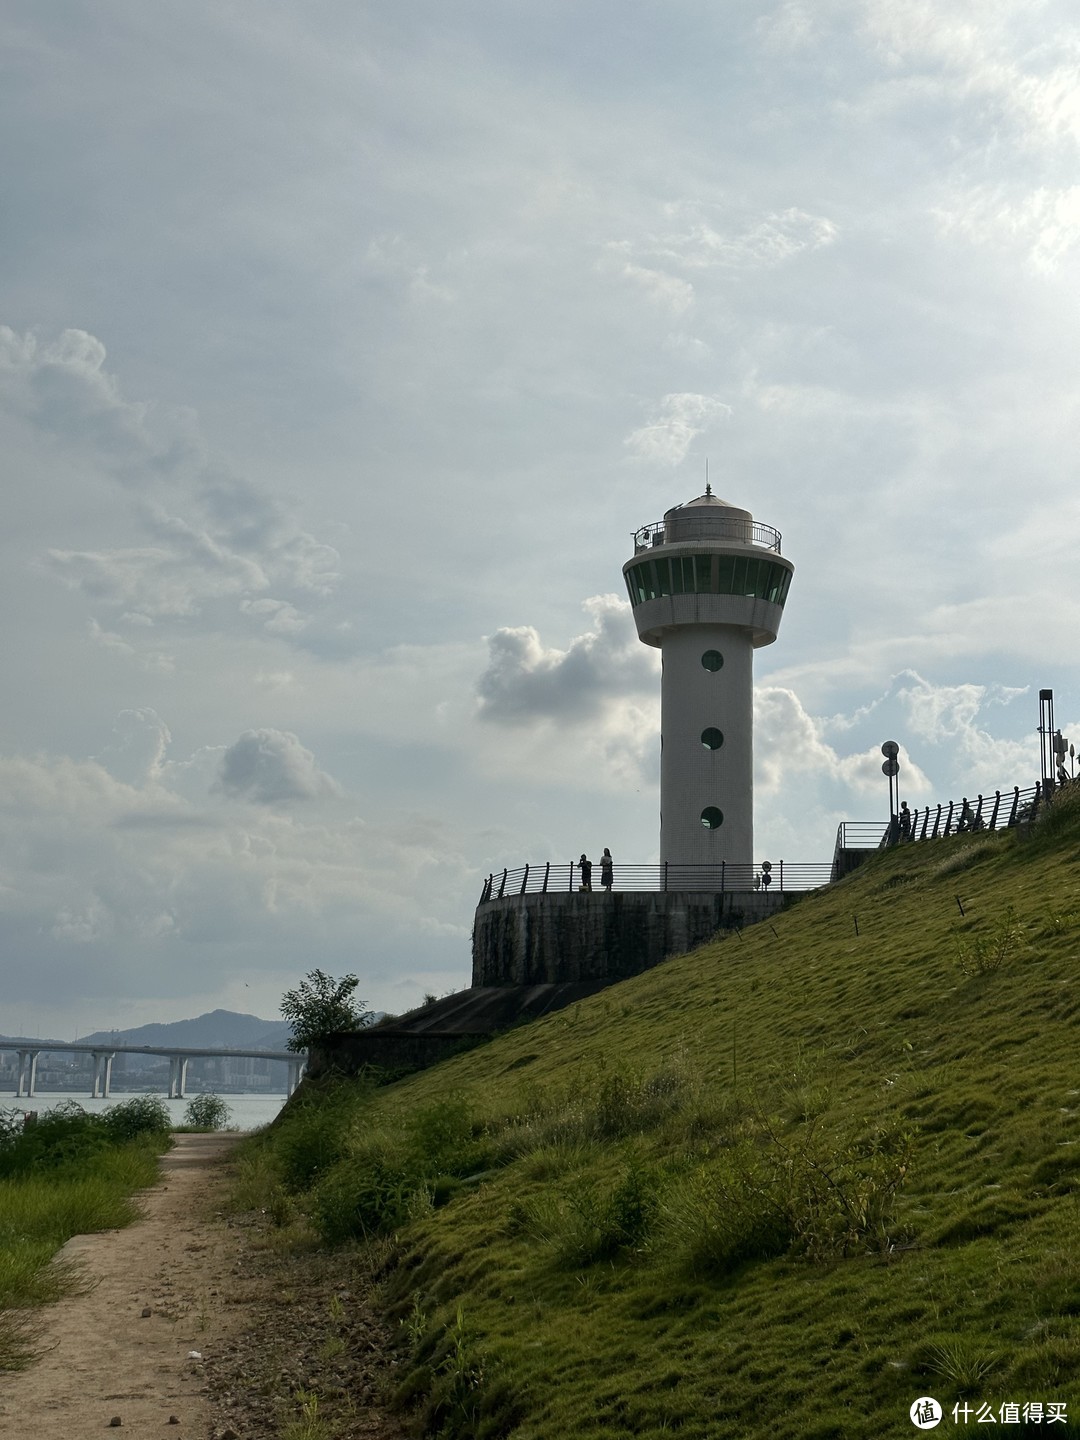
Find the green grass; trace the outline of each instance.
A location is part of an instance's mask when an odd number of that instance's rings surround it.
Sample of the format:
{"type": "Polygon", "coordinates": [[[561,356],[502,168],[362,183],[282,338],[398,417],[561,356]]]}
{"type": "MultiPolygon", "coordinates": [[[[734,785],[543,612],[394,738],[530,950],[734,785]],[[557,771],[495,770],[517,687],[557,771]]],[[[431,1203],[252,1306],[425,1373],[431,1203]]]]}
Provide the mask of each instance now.
{"type": "Polygon", "coordinates": [[[19,1368],[33,1355],[35,1336],[30,1309],[59,1298],[79,1282],[75,1271],[54,1261],[55,1254],[71,1236],[127,1225],[137,1213],[130,1195],[157,1180],[159,1154],[168,1144],[167,1131],[161,1128],[162,1114],[141,1100],[112,1107],[101,1116],[88,1116],[75,1107],[59,1108],[24,1133],[13,1124],[5,1124],[0,1135],[0,1370],[19,1368]]]}
{"type": "Polygon", "coordinates": [[[365,1085],[312,1088],[263,1143],[259,1164],[331,1244],[393,1232],[398,1260],[385,1295],[402,1328],[399,1402],[419,1407],[429,1433],[447,1436],[704,1437],[797,1440],[909,1434],[912,1399],[1067,1402],[1073,1429],[1080,1423],[1080,921],[1073,904],[1080,850],[1080,804],[1071,796],[1029,835],[983,835],[920,843],[879,856],[843,883],[803,899],[769,924],[718,940],[566,1010],[377,1092],[365,1085]]]}

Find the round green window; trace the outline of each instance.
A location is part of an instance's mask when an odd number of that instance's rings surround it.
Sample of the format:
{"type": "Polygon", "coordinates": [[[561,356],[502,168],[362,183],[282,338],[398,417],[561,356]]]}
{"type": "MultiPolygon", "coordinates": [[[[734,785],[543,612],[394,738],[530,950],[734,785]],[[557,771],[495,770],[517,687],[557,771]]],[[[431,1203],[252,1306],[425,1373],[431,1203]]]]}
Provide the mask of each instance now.
{"type": "Polygon", "coordinates": [[[715,672],[722,668],[724,661],[723,656],[718,650],[707,650],[701,657],[702,666],[708,671],[715,672]]]}
{"type": "Polygon", "coordinates": [[[711,829],[717,829],[723,822],[723,814],[721,810],[716,807],[708,807],[701,812],[701,822],[704,827],[711,829]]]}
{"type": "Polygon", "coordinates": [[[724,737],[722,732],[718,729],[714,727],[710,727],[701,732],[701,744],[707,749],[712,750],[716,750],[720,748],[724,742],[724,737]]]}

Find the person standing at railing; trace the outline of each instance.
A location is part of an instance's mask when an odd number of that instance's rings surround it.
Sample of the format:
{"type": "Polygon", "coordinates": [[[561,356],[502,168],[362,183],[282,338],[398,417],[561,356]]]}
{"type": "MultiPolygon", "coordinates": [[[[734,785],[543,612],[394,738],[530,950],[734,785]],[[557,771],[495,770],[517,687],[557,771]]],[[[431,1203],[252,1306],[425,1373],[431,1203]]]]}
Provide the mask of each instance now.
{"type": "Polygon", "coordinates": [[[601,885],[604,890],[610,892],[613,885],[613,860],[609,848],[605,847],[603,853],[601,860],[601,885]]]}
{"type": "Polygon", "coordinates": [[[962,807],[957,828],[959,832],[966,832],[974,828],[975,817],[967,797],[962,797],[962,807]]]}
{"type": "Polygon", "coordinates": [[[581,880],[580,890],[584,892],[592,892],[591,878],[592,872],[592,863],[583,852],[579,861],[581,880]]]}
{"type": "Polygon", "coordinates": [[[901,843],[907,841],[911,838],[912,830],[912,816],[906,801],[902,801],[899,814],[900,836],[901,843]]]}

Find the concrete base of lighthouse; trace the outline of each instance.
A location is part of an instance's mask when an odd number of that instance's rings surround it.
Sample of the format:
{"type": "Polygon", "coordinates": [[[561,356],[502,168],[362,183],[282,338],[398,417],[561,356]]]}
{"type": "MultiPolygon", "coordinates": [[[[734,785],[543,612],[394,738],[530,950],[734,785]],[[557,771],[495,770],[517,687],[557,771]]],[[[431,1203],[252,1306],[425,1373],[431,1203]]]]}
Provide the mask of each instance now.
{"type": "Polygon", "coordinates": [[[532,985],[600,981],[607,985],[647,970],[667,958],[702,945],[720,930],[739,928],[769,917],[784,906],[785,896],[764,891],[703,893],[680,891],[653,892],[534,893],[487,901],[478,906],[473,929],[473,986],[532,985]]]}

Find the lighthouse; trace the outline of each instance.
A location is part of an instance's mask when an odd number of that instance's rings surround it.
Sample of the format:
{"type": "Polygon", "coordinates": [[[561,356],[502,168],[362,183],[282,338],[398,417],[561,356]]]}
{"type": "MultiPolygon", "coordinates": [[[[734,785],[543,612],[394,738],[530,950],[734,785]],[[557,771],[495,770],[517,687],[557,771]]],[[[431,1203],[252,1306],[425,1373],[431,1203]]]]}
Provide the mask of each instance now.
{"type": "Polygon", "coordinates": [[[661,859],[668,868],[668,885],[678,889],[749,888],[753,864],[753,650],[776,640],[794,567],[780,552],[780,532],[754,520],[750,512],[718,498],[707,483],[705,494],[667,511],[662,521],[642,527],[634,536],[634,556],[622,567],[640,640],[661,650],[661,859]],[[718,875],[696,867],[720,866],[718,875]]]}

